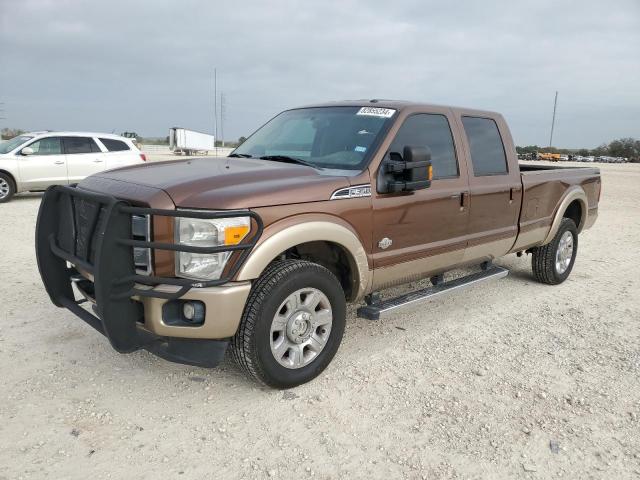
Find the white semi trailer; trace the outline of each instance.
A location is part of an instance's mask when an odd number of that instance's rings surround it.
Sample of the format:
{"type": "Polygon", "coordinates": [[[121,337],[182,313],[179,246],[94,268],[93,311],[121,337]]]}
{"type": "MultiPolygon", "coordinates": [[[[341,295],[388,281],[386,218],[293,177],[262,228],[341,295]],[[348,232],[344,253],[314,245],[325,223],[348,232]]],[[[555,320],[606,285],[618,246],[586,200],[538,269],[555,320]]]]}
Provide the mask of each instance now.
{"type": "Polygon", "coordinates": [[[170,149],[176,154],[181,154],[192,155],[198,153],[205,153],[215,150],[215,139],[213,135],[177,127],[170,128],[169,137],[169,141],[170,149]]]}

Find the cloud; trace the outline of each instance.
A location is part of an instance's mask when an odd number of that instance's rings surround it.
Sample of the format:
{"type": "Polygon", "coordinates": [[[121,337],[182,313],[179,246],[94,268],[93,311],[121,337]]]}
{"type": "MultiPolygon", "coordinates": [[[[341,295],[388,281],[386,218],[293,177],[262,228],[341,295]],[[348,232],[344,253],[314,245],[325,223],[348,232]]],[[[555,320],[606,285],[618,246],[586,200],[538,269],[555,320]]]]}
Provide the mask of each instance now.
{"type": "Polygon", "coordinates": [[[165,135],[169,127],[179,125],[200,130],[213,129],[212,71],[217,66],[219,88],[226,96],[225,135],[230,138],[246,135],[279,110],[311,102],[352,98],[397,98],[498,110],[507,116],[517,144],[547,143],[555,90],[560,90],[555,144],[566,146],[592,146],[619,136],[640,136],[636,119],[640,117],[640,29],[640,4],[635,0],[604,3],[597,1],[538,1],[525,5],[520,2],[343,1],[301,2],[278,0],[268,2],[194,1],[169,2],[113,0],[109,2],[0,0],[2,68],[0,74],[0,101],[4,102],[6,125],[32,129],[133,130],[145,135],[165,135]]]}

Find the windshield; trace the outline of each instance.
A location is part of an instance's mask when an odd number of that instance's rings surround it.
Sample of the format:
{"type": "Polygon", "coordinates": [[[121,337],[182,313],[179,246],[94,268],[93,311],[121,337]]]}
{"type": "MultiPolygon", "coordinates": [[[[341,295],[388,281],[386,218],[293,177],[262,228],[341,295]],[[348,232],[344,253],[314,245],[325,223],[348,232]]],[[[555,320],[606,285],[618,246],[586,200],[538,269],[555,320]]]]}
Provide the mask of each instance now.
{"type": "Polygon", "coordinates": [[[6,154],[34,137],[22,135],[0,143],[0,154],[6,154]]]}
{"type": "Polygon", "coordinates": [[[315,107],[285,111],[274,118],[258,130],[232,153],[236,156],[264,157],[284,156],[302,160],[321,168],[352,170],[361,170],[365,167],[387,128],[395,110],[375,107],[315,107]]]}

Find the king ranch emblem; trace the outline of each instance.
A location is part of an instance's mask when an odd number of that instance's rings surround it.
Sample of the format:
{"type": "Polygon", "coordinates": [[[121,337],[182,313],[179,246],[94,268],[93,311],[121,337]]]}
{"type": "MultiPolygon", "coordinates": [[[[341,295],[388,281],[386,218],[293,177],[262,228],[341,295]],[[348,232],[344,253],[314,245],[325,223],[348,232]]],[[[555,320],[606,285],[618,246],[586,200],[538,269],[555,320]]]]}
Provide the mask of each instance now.
{"type": "Polygon", "coordinates": [[[386,249],[392,245],[392,240],[386,237],[381,240],[378,243],[379,248],[384,249],[382,250],[386,249]]]}

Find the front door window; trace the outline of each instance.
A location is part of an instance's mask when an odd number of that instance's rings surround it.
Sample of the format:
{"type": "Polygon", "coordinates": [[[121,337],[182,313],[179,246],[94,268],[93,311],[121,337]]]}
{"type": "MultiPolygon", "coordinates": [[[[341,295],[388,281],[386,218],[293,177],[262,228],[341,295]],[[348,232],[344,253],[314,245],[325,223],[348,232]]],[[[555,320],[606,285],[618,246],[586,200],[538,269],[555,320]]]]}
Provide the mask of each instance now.
{"type": "Polygon", "coordinates": [[[46,137],[28,145],[33,151],[33,155],[62,155],[62,149],[60,139],[59,137],[46,137]]]}

